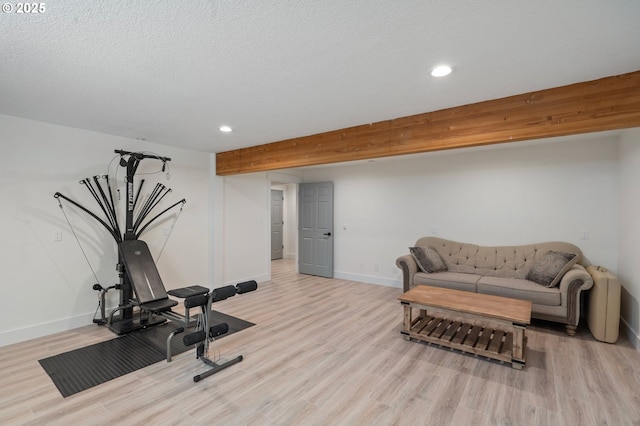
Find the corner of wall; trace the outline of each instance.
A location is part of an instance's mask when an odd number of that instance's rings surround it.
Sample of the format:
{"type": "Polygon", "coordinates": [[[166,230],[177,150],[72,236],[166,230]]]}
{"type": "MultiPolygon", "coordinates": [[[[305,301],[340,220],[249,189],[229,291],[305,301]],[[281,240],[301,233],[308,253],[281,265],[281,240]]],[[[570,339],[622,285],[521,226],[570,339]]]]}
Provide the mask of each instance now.
{"type": "Polygon", "coordinates": [[[640,203],[637,196],[637,183],[640,178],[640,128],[626,129],[621,135],[618,142],[619,154],[619,201],[618,210],[619,224],[618,233],[619,237],[618,246],[618,275],[622,286],[621,303],[621,333],[625,335],[636,350],[640,351],[640,281],[637,276],[636,260],[640,254],[637,242],[640,237],[640,224],[637,219],[640,209],[640,203]]]}
{"type": "Polygon", "coordinates": [[[629,342],[636,350],[636,351],[640,352],[640,335],[637,335],[628,323],[621,317],[621,323],[620,327],[621,334],[627,338],[629,342]]]}

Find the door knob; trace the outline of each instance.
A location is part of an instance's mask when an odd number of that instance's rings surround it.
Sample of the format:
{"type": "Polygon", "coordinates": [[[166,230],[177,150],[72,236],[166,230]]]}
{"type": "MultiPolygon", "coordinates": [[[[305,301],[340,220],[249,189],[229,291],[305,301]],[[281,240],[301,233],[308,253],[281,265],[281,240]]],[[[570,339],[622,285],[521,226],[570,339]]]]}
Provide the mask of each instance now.
{"type": "Polygon", "coordinates": [[[327,233],[322,234],[326,236],[331,236],[331,232],[327,232],[327,233]]]}

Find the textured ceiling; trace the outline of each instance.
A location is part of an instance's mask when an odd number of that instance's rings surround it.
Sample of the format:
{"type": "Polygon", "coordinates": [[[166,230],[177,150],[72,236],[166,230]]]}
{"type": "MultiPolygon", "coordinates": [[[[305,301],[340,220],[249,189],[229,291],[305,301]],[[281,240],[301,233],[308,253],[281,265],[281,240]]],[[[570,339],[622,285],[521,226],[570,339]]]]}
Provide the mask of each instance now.
{"type": "Polygon", "coordinates": [[[0,13],[0,113],[89,130],[204,151],[218,152],[353,126],[640,70],[640,0],[431,0],[239,0],[203,1],[60,0],[47,2],[44,14],[0,13]],[[438,81],[427,74],[437,63],[453,64],[454,74],[438,81]],[[221,134],[217,128],[226,123],[235,129],[231,134],[221,134]]]}

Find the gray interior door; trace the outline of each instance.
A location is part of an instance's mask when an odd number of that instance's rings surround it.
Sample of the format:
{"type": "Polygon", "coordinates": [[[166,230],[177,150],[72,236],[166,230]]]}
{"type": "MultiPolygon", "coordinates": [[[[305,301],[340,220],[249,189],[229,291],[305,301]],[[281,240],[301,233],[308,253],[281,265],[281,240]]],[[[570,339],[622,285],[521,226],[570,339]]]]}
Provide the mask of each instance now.
{"type": "Polygon", "coordinates": [[[333,278],[333,182],[322,182],[320,183],[304,183],[299,185],[299,217],[298,221],[299,235],[299,249],[298,264],[300,273],[333,278]]]}
{"type": "Polygon", "coordinates": [[[283,190],[271,190],[271,260],[282,259],[283,257],[283,223],[284,225],[283,216],[283,190]]]}

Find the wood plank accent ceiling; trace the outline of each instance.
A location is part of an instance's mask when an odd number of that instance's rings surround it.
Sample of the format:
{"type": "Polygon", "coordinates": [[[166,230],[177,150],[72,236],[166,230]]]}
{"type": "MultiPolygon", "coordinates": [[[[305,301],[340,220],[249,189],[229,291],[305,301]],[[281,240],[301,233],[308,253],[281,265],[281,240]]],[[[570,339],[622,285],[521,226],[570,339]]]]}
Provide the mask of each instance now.
{"type": "Polygon", "coordinates": [[[236,174],[368,159],[493,144],[635,127],[640,127],[640,71],[631,73],[493,100],[338,130],[220,153],[216,155],[216,174],[221,176],[236,174]]]}

